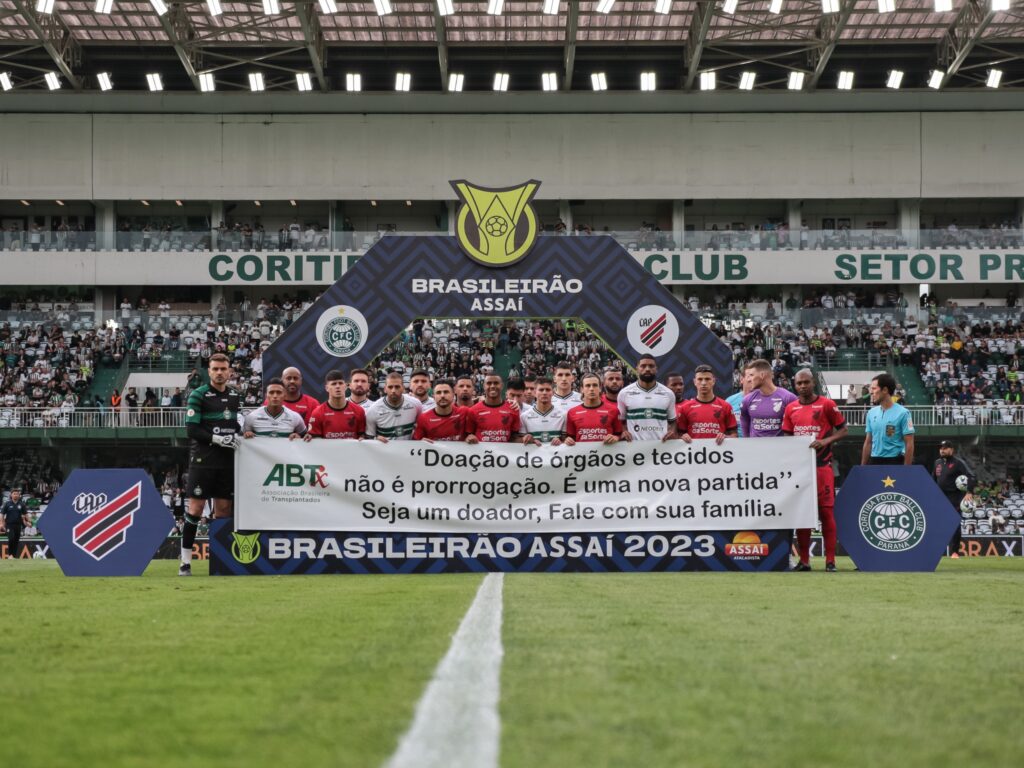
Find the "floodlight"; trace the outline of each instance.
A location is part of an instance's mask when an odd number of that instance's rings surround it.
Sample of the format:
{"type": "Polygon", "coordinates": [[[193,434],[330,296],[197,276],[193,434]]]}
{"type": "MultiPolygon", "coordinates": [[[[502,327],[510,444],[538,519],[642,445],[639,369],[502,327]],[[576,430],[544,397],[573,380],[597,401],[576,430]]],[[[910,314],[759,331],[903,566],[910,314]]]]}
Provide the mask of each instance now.
{"type": "Polygon", "coordinates": [[[296,81],[297,87],[300,92],[307,92],[312,90],[313,88],[311,77],[309,73],[301,72],[296,74],[296,81]]]}
{"type": "Polygon", "coordinates": [[[355,92],[361,91],[361,75],[357,73],[346,73],[346,91],[355,92]]]}
{"type": "Polygon", "coordinates": [[[4,91],[8,91],[13,88],[13,84],[9,72],[2,72],[0,75],[0,87],[4,91]]]}
{"type": "Polygon", "coordinates": [[[596,7],[597,12],[606,14],[610,12],[615,3],[615,0],[599,0],[599,1],[596,7]]]}
{"type": "Polygon", "coordinates": [[[396,73],[395,88],[396,91],[407,92],[411,90],[411,74],[401,72],[396,73]]]}
{"type": "Polygon", "coordinates": [[[448,81],[448,92],[462,92],[465,78],[464,74],[460,73],[450,73],[448,81]]]}
{"type": "Polygon", "coordinates": [[[251,92],[265,91],[265,85],[263,76],[261,72],[249,73],[248,78],[251,92]]]}
{"type": "Polygon", "coordinates": [[[57,73],[52,71],[45,74],[44,78],[47,85],[50,90],[57,90],[61,88],[60,78],[57,73]]]}
{"type": "Polygon", "coordinates": [[[843,70],[839,72],[837,86],[838,89],[845,90],[849,90],[853,88],[854,74],[852,71],[843,70]]]}
{"type": "Polygon", "coordinates": [[[716,73],[713,71],[708,71],[700,73],[700,90],[704,91],[716,89],[716,73]]]}
{"type": "Polygon", "coordinates": [[[501,15],[503,11],[504,0],[489,0],[488,4],[487,13],[491,15],[501,15]]]}
{"type": "Polygon", "coordinates": [[[509,84],[509,74],[500,72],[495,74],[493,84],[493,91],[507,91],[509,84]]]}
{"type": "Polygon", "coordinates": [[[97,75],[97,80],[100,87],[101,91],[109,91],[113,87],[110,75],[109,73],[104,72],[97,75]]]}
{"type": "Polygon", "coordinates": [[[991,69],[989,72],[986,85],[990,88],[998,88],[1000,84],[1003,73],[1001,70],[995,69],[991,69]]]}
{"type": "Polygon", "coordinates": [[[553,72],[547,72],[542,74],[542,87],[544,91],[558,91],[557,74],[553,72]]]}
{"type": "Polygon", "coordinates": [[[198,74],[201,92],[212,92],[216,90],[214,75],[208,72],[198,74]]]}
{"type": "Polygon", "coordinates": [[[756,78],[756,73],[748,71],[746,71],[741,74],[739,89],[748,91],[753,90],[756,78]]]}
{"type": "Polygon", "coordinates": [[[606,73],[602,72],[591,74],[592,88],[595,91],[603,91],[607,90],[607,82],[606,73]]]}
{"type": "Polygon", "coordinates": [[[788,84],[788,90],[801,90],[803,86],[805,78],[805,72],[793,71],[789,73],[788,84]]]}
{"type": "Polygon", "coordinates": [[[900,70],[892,70],[889,74],[887,82],[887,87],[891,89],[900,89],[904,75],[904,72],[900,70]]]}
{"type": "Polygon", "coordinates": [[[930,74],[928,84],[929,87],[933,89],[937,89],[941,88],[945,74],[945,73],[939,70],[933,70],[930,74]]]}
{"type": "Polygon", "coordinates": [[[656,91],[656,73],[653,71],[641,72],[641,91],[656,91]]]}
{"type": "Polygon", "coordinates": [[[447,16],[454,13],[453,0],[437,0],[437,5],[439,16],[447,16]]]}
{"type": "Polygon", "coordinates": [[[150,91],[154,92],[163,90],[163,85],[161,76],[157,73],[150,73],[146,75],[147,83],[150,91]]]}

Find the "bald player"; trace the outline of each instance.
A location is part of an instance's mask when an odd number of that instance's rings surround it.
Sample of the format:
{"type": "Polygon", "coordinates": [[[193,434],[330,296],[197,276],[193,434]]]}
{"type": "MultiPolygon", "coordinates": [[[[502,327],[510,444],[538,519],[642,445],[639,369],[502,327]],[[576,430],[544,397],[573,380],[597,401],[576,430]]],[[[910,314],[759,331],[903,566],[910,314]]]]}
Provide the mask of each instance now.
{"type": "MultiPolygon", "coordinates": [[[[313,412],[320,404],[317,399],[302,392],[303,377],[300,370],[295,367],[288,367],[283,372],[281,378],[284,384],[285,394],[283,403],[284,407],[301,416],[307,427],[313,412]]],[[[265,399],[264,405],[268,404],[265,399]]]]}

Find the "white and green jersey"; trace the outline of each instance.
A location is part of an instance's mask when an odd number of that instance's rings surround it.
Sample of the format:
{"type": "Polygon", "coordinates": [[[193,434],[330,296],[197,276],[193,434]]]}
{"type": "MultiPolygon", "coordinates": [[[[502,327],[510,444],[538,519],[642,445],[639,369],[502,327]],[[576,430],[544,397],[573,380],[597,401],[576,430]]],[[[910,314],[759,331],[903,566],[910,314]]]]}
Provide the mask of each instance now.
{"type": "Polygon", "coordinates": [[[566,417],[567,411],[559,409],[552,404],[550,410],[541,414],[536,405],[525,406],[520,413],[520,431],[524,434],[529,434],[537,441],[543,443],[549,443],[554,439],[561,436],[565,433],[566,417]]]}
{"type": "Polygon", "coordinates": [[[379,436],[385,437],[389,440],[411,440],[417,419],[424,406],[413,396],[404,393],[402,402],[398,407],[391,406],[386,396],[372,403],[366,410],[366,435],[371,438],[379,436]]]}
{"type": "Polygon", "coordinates": [[[656,381],[651,389],[644,389],[639,382],[635,382],[620,390],[617,399],[621,420],[634,440],[661,440],[667,433],[670,422],[675,422],[675,395],[668,387],[656,381]]]}
{"type": "Polygon", "coordinates": [[[572,408],[578,405],[582,404],[582,397],[580,393],[576,391],[572,391],[569,395],[563,397],[556,393],[552,394],[552,403],[553,407],[564,415],[572,408]]]}
{"type": "Polygon", "coordinates": [[[436,405],[434,399],[431,397],[429,395],[425,401],[417,401],[420,402],[422,411],[424,412],[434,410],[436,405]]]}
{"type": "Polygon", "coordinates": [[[276,417],[269,413],[266,406],[262,406],[245,415],[243,423],[243,432],[251,432],[260,437],[288,437],[292,432],[303,436],[307,430],[302,416],[284,407],[276,417]]]}

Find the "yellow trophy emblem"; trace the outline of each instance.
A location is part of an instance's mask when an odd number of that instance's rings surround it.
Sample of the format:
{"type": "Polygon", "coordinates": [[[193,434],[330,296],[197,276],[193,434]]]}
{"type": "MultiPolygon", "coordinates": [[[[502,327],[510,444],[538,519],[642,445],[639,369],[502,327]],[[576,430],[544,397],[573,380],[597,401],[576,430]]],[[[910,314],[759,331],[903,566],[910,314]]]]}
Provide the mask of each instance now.
{"type": "Polygon", "coordinates": [[[519,186],[504,188],[487,188],[474,186],[463,180],[450,182],[462,202],[457,216],[456,233],[460,245],[466,254],[476,261],[487,266],[502,267],[518,262],[532,249],[538,235],[538,227],[536,215],[530,203],[540,185],[539,181],[531,180],[519,186]]]}

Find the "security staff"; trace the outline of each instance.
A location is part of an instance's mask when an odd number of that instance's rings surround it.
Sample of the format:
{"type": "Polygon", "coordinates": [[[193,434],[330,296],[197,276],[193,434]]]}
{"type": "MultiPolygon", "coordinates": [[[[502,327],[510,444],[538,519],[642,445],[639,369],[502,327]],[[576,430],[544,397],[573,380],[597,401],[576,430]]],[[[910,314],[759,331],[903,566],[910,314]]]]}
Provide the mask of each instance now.
{"type": "MultiPolygon", "coordinates": [[[[933,472],[934,477],[940,489],[959,514],[961,502],[965,499],[973,501],[973,493],[976,483],[976,477],[964,460],[955,455],[955,445],[950,440],[943,440],[940,444],[940,456],[935,462],[933,472]],[[967,487],[966,491],[959,490],[956,485],[956,479],[962,475],[967,477],[967,487]]],[[[949,545],[950,557],[958,559],[961,542],[961,525],[958,524],[949,545]]]]}
{"type": "Polygon", "coordinates": [[[10,500],[4,503],[0,510],[0,535],[6,531],[8,539],[8,559],[17,558],[22,529],[31,525],[27,505],[23,502],[20,489],[14,489],[11,493],[10,500]]]}

